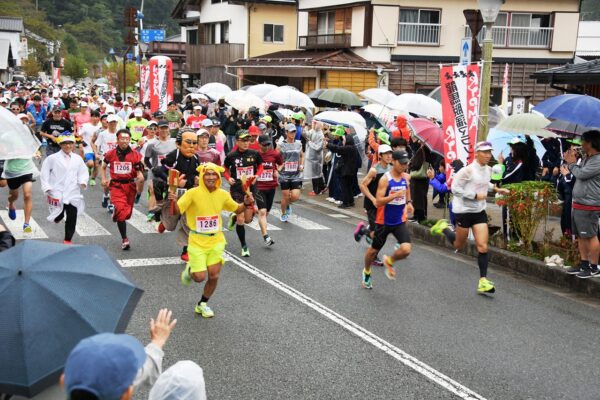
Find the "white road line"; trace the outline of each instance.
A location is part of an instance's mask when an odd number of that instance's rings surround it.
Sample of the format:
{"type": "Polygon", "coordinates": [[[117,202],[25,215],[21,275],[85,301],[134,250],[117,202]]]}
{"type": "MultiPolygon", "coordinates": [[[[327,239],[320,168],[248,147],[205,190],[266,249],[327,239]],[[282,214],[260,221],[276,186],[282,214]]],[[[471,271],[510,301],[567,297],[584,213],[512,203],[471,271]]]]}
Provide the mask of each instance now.
{"type": "Polygon", "coordinates": [[[333,214],[326,214],[329,216],[334,218],[345,219],[350,218],[350,217],[344,214],[335,213],[333,214]]]}
{"type": "Polygon", "coordinates": [[[158,233],[155,228],[154,223],[147,221],[147,217],[141,212],[134,208],[131,218],[127,222],[133,226],[136,229],[142,233],[158,233]]]}
{"type": "MultiPolygon", "coordinates": [[[[362,327],[297,290],[280,281],[227,251],[224,254],[226,259],[242,269],[267,283],[325,317],[364,341],[372,345],[428,379],[464,400],[486,400],[484,397],[447,376],[362,327]]],[[[134,259],[119,260],[120,264],[125,267],[154,266],[158,265],[177,264],[181,263],[181,259],[174,257],[164,258],[134,259]]]]}
{"type": "Polygon", "coordinates": [[[83,213],[78,215],[77,220],[76,231],[79,236],[96,236],[111,235],[111,233],[95,220],[87,214],[83,213]]]}
{"type": "Polygon", "coordinates": [[[133,267],[148,266],[158,266],[178,264],[182,264],[184,262],[178,257],[163,257],[159,258],[153,258],[131,259],[126,259],[118,260],[121,266],[125,268],[133,267]]]}
{"type": "MultiPolygon", "coordinates": [[[[296,225],[307,230],[329,230],[330,228],[294,214],[289,216],[288,223],[296,225]]],[[[281,210],[274,208],[269,213],[275,217],[280,218],[281,214],[281,210]]]]}
{"type": "Polygon", "coordinates": [[[7,228],[17,240],[28,239],[45,239],[49,237],[45,233],[33,218],[34,217],[30,218],[30,226],[32,229],[32,233],[24,233],[23,230],[24,214],[23,210],[16,210],[17,215],[15,220],[11,220],[8,216],[8,210],[0,210],[0,216],[4,222],[4,224],[7,228]]]}
{"type": "MultiPolygon", "coordinates": [[[[260,231],[260,227],[258,223],[257,216],[256,216],[252,222],[244,225],[254,230],[260,231]]],[[[228,224],[230,212],[222,211],[222,217],[223,229],[226,230],[226,225],[228,224]]],[[[267,224],[267,230],[270,231],[278,231],[282,229],[276,226],[268,223],[267,224]]]]}

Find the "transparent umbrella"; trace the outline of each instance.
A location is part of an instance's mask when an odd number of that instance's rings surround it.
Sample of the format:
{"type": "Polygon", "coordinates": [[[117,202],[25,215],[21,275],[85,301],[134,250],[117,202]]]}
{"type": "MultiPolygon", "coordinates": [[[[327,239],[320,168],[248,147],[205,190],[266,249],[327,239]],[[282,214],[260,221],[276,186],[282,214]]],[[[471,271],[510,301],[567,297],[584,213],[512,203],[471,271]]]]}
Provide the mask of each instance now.
{"type": "Polygon", "coordinates": [[[23,159],[32,158],[41,145],[39,141],[21,121],[11,112],[4,107],[0,107],[0,125],[3,129],[0,129],[0,160],[19,159],[23,159]]]}

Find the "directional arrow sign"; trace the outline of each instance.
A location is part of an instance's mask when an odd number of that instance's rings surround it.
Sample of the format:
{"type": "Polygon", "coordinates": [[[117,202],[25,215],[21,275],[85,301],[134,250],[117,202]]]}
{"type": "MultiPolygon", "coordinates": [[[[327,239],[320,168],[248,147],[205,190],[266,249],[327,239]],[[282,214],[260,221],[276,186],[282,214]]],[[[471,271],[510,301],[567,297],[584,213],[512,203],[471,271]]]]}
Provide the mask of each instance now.
{"type": "Polygon", "coordinates": [[[466,65],[470,64],[471,60],[471,56],[472,38],[464,38],[461,40],[460,57],[460,65],[466,65]]]}

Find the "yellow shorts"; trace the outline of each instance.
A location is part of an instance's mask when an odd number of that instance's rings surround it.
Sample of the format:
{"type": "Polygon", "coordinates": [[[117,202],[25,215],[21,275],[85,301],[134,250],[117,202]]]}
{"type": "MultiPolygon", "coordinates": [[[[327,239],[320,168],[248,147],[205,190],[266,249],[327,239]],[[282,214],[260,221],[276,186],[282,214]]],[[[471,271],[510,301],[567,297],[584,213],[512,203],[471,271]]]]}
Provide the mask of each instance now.
{"type": "Polygon", "coordinates": [[[192,245],[188,246],[188,252],[189,260],[188,264],[190,273],[202,272],[207,271],[208,266],[220,263],[224,263],[223,251],[224,252],[226,243],[222,242],[209,249],[200,248],[192,245]]]}

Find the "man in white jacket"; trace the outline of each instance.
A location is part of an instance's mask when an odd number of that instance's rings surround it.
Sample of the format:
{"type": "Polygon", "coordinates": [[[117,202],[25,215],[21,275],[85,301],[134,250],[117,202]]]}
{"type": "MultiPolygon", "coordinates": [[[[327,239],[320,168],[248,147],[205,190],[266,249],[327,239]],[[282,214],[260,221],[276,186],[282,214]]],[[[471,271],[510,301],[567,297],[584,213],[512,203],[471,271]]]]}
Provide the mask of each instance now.
{"type": "Polygon", "coordinates": [[[47,157],[42,165],[41,176],[41,186],[46,198],[50,213],[48,220],[58,223],[64,218],[66,213],[64,244],[70,244],[75,231],[78,213],[84,212],[84,200],[80,190],[86,188],[89,177],[89,172],[82,158],[73,152],[75,144],[75,137],[71,134],[60,136],[58,140],[61,151],[47,157]]]}

